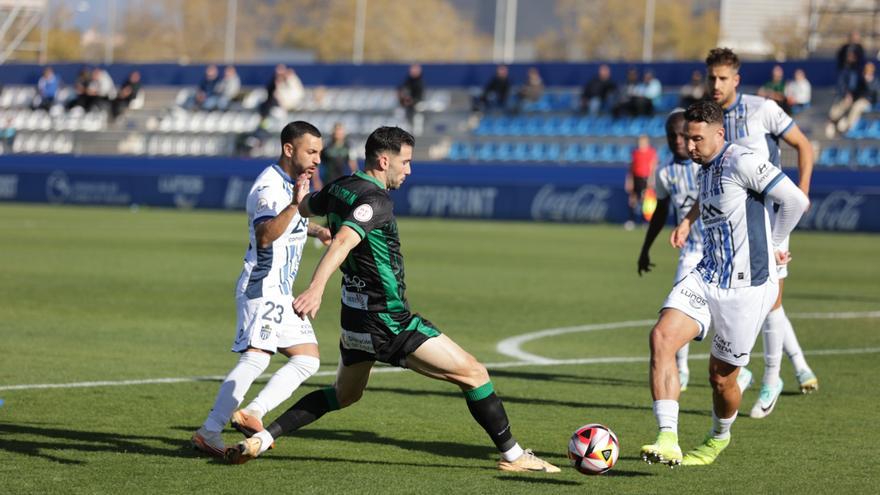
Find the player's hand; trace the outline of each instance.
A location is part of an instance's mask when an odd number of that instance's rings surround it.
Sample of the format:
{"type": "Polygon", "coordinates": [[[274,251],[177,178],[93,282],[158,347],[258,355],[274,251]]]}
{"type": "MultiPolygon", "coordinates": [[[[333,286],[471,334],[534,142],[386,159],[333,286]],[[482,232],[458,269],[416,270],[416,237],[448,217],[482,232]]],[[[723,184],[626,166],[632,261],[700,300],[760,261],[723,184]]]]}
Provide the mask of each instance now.
{"type": "Polygon", "coordinates": [[[776,264],[780,266],[788,264],[792,258],[790,251],[783,251],[775,250],[774,253],[776,261],[776,264]]]}
{"type": "Polygon", "coordinates": [[[690,225],[685,221],[678,225],[672,232],[670,238],[670,242],[673,247],[677,249],[683,248],[685,244],[689,234],[690,229],[690,225]]]}
{"type": "Polygon", "coordinates": [[[320,307],[322,299],[322,291],[316,290],[310,287],[294,298],[293,309],[296,315],[302,318],[308,317],[314,319],[320,307]]]}
{"type": "Polygon", "coordinates": [[[640,277],[644,271],[646,273],[651,271],[651,269],[656,265],[653,263],[651,263],[648,253],[642,252],[638,260],[638,273],[640,277]]]}
{"type": "Polygon", "coordinates": [[[322,242],[325,246],[329,246],[332,241],[332,235],[329,229],[325,227],[321,227],[321,228],[317,230],[315,237],[322,242]]]}
{"type": "Polygon", "coordinates": [[[297,204],[301,203],[310,192],[310,177],[306,173],[298,175],[294,186],[294,203],[297,204]]]}

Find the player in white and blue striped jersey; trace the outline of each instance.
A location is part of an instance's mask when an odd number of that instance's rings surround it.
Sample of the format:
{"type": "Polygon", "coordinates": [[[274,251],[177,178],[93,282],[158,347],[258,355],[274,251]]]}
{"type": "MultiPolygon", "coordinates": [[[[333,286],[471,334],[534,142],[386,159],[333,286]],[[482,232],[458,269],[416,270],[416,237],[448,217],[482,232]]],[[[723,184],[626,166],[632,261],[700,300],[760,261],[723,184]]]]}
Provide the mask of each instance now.
{"type": "MultiPolygon", "coordinates": [[[[676,224],[680,222],[697,200],[698,190],[696,176],[700,166],[690,159],[686,151],[684,109],[677,109],[668,116],[665,126],[668,147],[672,155],[668,162],[660,165],[655,172],[654,185],[657,201],[656,208],[649,223],[638,261],[638,273],[649,272],[654,265],[651,261],[649,251],[654,241],[665,225],[670,207],[675,213],[676,224]]],[[[689,377],[688,354],[690,341],[696,335],[652,334],[650,338],[651,346],[651,383],[655,409],[666,400],[678,401],[679,391],[686,390],[689,377]],[[677,370],[678,384],[674,383],[676,370],[673,366],[673,352],[677,370]]],[[[680,250],[677,268],[673,283],[678,282],[694,268],[702,257],[702,228],[699,224],[691,233],[684,247],[680,250]]]]}
{"type": "Polygon", "coordinates": [[[698,216],[703,222],[703,258],[695,269],[675,285],[663,305],[660,317],[652,332],[705,333],[711,324],[715,330],[708,369],[713,390],[713,412],[712,429],[702,444],[682,458],[677,439],[677,408],[658,415],[659,433],[654,444],[642,447],[642,458],[649,462],[689,465],[710,465],[729,444],[731,428],[743,394],[736,382],[741,367],[747,364],[761,325],[778,295],[778,276],[775,267],[788,261],[788,253],[780,249],[780,245],[795,226],[809,203],[807,198],[781,170],[745,147],[725,142],[722,107],[711,101],[699,101],[685,112],[688,149],[692,159],[702,165],[698,175],[699,199],[671,235],[673,247],[683,247],[698,216]],[[765,202],[773,202],[781,205],[771,228],[765,202]]]}
{"type": "MultiPolygon", "coordinates": [[[[740,60],[732,50],[725,48],[712,49],[706,59],[708,89],[713,99],[724,108],[724,125],[727,141],[747,147],[779,168],[781,162],[779,141],[783,140],[797,150],[799,177],[799,186],[805,194],[809,194],[813,163],[812,145],[791,118],[774,101],[738,92],[740,60]]],[[[771,413],[784,386],[779,376],[783,350],[791,359],[802,393],[808,393],[818,389],[818,379],[807,364],[792,326],[782,306],[782,296],[784,284],[781,280],[779,296],[763,327],[765,370],[760,394],[749,416],[761,419],[771,413]]],[[[780,280],[786,279],[788,272],[787,266],[781,266],[778,273],[780,280]]],[[[776,211],[775,205],[770,205],[771,221],[776,211]]],[[[782,247],[788,251],[788,238],[782,247]]]]}
{"type": "Polygon", "coordinates": [[[237,333],[231,350],[240,354],[239,360],[221,385],[212,408],[201,428],[192,435],[192,446],[216,457],[222,457],[226,449],[220,433],[231,418],[234,427],[247,433],[262,429],[262,416],[288,398],[302,382],[319,369],[318,345],[309,319],[298,317],[293,310],[293,288],[307,235],[319,238],[327,244],[330,240],[330,231],[324,227],[311,224],[299,215],[298,204],[309,192],[309,181],[319,164],[322,147],[321,135],[316,127],[298,120],[287,125],[281,132],[282,153],[277,163],[266,168],[257,178],[249,193],[246,203],[249,239],[242,272],[236,285],[237,333]],[[245,409],[236,411],[253,381],[264,372],[274,352],[281,352],[289,361],[275,372],[267,385],[245,409]]]}

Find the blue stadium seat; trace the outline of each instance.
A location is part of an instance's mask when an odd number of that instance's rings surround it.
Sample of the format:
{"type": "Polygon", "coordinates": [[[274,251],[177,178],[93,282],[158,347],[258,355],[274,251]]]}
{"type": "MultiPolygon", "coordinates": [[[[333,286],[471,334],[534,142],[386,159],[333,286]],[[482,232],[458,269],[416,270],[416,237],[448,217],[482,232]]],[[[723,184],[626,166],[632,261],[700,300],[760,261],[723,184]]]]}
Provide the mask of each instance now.
{"type": "Polygon", "coordinates": [[[632,152],[635,146],[627,145],[618,145],[617,147],[614,161],[620,163],[629,163],[631,160],[632,152]]]}
{"type": "Polygon", "coordinates": [[[514,144],[508,141],[504,141],[497,144],[495,148],[494,154],[492,159],[500,161],[508,161],[513,159],[514,151],[514,144]]]}
{"type": "Polygon", "coordinates": [[[878,159],[880,159],[880,149],[872,146],[871,147],[861,148],[858,151],[856,155],[856,164],[858,167],[869,168],[877,167],[878,159]]]}
{"type": "Polygon", "coordinates": [[[454,142],[451,147],[447,158],[451,160],[466,160],[470,158],[472,152],[471,147],[469,143],[458,142],[454,142]]]}
{"type": "Polygon", "coordinates": [[[527,136],[534,136],[541,135],[543,132],[545,118],[541,116],[533,116],[525,119],[523,129],[523,133],[527,136]]]}
{"type": "Polygon", "coordinates": [[[843,147],[838,149],[837,156],[836,155],[835,165],[840,166],[849,166],[851,158],[851,149],[848,147],[843,147]]]}
{"type": "Polygon", "coordinates": [[[598,144],[594,143],[590,143],[582,146],[579,161],[586,162],[594,162],[599,161],[599,157],[600,149],[598,144]]]}
{"type": "Polygon", "coordinates": [[[529,159],[529,144],[519,141],[513,145],[513,149],[511,155],[511,159],[515,161],[525,161],[529,159]]]}
{"type": "Polygon", "coordinates": [[[580,161],[581,148],[580,144],[576,143],[571,143],[566,145],[561,155],[560,159],[565,162],[576,162],[580,161]]]}
{"type": "Polygon", "coordinates": [[[845,137],[851,139],[863,139],[869,137],[868,134],[869,122],[863,119],[861,119],[846,132],[845,137]]]}
{"type": "Polygon", "coordinates": [[[608,143],[610,144],[604,144],[599,147],[598,154],[596,158],[598,162],[609,163],[616,162],[618,153],[617,149],[617,145],[608,143]]]}
{"type": "Polygon", "coordinates": [[[824,166],[833,166],[836,164],[838,149],[833,146],[827,146],[821,150],[818,161],[818,164],[824,166]]]}
{"type": "Polygon", "coordinates": [[[496,117],[487,115],[482,118],[476,129],[474,129],[474,135],[492,135],[495,133],[496,117]]]}

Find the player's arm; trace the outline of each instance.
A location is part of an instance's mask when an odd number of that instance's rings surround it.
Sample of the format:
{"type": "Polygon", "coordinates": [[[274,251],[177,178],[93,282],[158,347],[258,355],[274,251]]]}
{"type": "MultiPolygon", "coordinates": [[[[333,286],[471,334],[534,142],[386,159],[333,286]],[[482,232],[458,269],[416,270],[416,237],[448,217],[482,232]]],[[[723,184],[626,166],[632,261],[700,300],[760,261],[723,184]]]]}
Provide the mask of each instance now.
{"type": "Polygon", "coordinates": [[[332,235],[329,229],[314,222],[310,222],[307,229],[307,235],[318,239],[325,245],[329,245],[332,239],[332,235]]]}
{"type": "MultiPolygon", "coordinates": [[[[763,191],[766,198],[779,206],[771,230],[772,239],[774,247],[778,246],[787,238],[809,206],[809,199],[784,173],[780,173],[763,191]]],[[[790,258],[789,253],[780,253],[784,256],[781,260],[777,254],[777,261],[787,262],[790,258]]]]}
{"type": "Polygon", "coordinates": [[[662,199],[658,199],[656,207],[649,223],[638,261],[638,273],[641,277],[642,272],[650,272],[654,264],[650,262],[649,252],[650,248],[658,235],[662,230],[666,221],[669,212],[670,198],[668,197],[662,199]]]}
{"type": "Polygon", "coordinates": [[[309,191],[309,178],[304,174],[297,178],[294,188],[294,196],[292,202],[274,217],[255,220],[255,238],[260,248],[264,248],[270,246],[273,242],[279,238],[288,227],[298,211],[298,206],[307,195],[309,191]]]}
{"type": "Polygon", "coordinates": [[[318,264],[308,288],[298,295],[294,300],[293,307],[296,314],[301,317],[308,316],[313,319],[320,307],[324,290],[327,282],[335,271],[339,268],[354,247],[360,243],[361,237],[357,231],[347,225],[343,225],[331,241],[330,246],[325,252],[318,264]]]}
{"type": "Polygon", "coordinates": [[[683,219],[679,225],[674,229],[670,237],[670,244],[677,249],[683,248],[688,237],[692,226],[696,221],[699,215],[699,208],[700,204],[697,200],[691,209],[683,219]]]}
{"type": "Polygon", "coordinates": [[[813,148],[809,140],[803,133],[796,124],[792,124],[790,128],[784,133],[782,137],[784,141],[797,150],[798,158],[799,182],[798,186],[805,195],[809,195],[811,179],[814,163],[813,148]]]}

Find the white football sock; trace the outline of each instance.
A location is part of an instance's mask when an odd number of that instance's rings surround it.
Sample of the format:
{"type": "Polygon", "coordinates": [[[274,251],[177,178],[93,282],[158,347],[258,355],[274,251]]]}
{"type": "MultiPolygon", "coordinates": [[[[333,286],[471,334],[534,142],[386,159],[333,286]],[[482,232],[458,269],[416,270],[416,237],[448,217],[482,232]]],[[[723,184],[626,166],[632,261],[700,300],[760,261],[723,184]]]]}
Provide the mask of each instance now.
{"type": "MultiPolygon", "coordinates": [[[[783,344],[783,350],[791,361],[795,371],[798,374],[804,371],[811,371],[806,361],[801,347],[796,336],[793,328],[790,322],[786,317],[787,324],[785,328],[783,344]]],[[[779,308],[781,312],[784,308],[779,308]]]]}
{"type": "Polygon", "coordinates": [[[233,412],[244,398],[247,391],[255,379],[260,376],[270,363],[271,355],[260,352],[243,352],[238,363],[226,377],[217,394],[214,405],[203,425],[206,430],[216,432],[222,431],[233,412]]]}
{"type": "Polygon", "coordinates": [[[505,461],[511,462],[517,459],[523,455],[524,451],[520,445],[517,442],[513,447],[506,451],[501,453],[502,456],[505,461]]]}
{"type": "Polygon", "coordinates": [[[713,438],[720,440],[726,439],[730,437],[730,432],[732,425],[736,419],[737,415],[737,411],[729,418],[718,418],[713,410],[712,419],[712,433],[713,438]]]}
{"type": "Polygon", "coordinates": [[[680,372],[689,373],[688,361],[689,349],[689,344],[686,344],[677,351],[675,356],[677,365],[680,372]]]}
{"type": "Polygon", "coordinates": [[[245,409],[253,413],[261,420],[264,415],[275,408],[290,397],[297,388],[307,379],[319,370],[320,362],[319,358],[305,355],[293,355],[287,363],[275,372],[267,384],[245,409]]]}
{"type": "Polygon", "coordinates": [[[253,436],[261,440],[261,444],[259,454],[266,452],[273,445],[274,439],[272,435],[267,430],[263,430],[254,434],[253,436]]]}
{"type": "Polygon", "coordinates": [[[677,434],[677,428],[679,409],[679,403],[675,400],[655,400],[653,404],[653,410],[660,431],[668,431],[677,434]]]}
{"type": "Polygon", "coordinates": [[[786,326],[791,326],[787,319],[783,307],[779,308],[770,312],[766,318],[762,328],[764,347],[764,354],[765,368],[762,383],[767,386],[776,386],[779,380],[782,355],[782,350],[786,326]]]}

